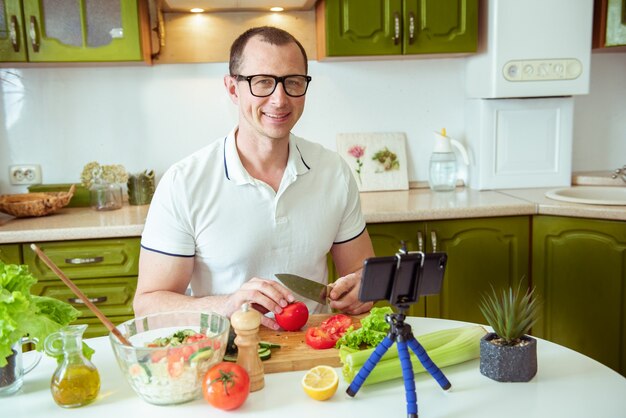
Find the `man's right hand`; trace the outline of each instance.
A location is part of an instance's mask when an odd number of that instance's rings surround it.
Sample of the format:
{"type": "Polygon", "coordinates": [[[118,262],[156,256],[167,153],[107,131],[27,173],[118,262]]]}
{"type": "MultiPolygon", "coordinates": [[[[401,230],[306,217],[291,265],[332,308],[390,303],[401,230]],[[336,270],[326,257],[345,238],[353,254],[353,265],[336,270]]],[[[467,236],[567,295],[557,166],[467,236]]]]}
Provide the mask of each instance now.
{"type": "MultiPolygon", "coordinates": [[[[226,304],[226,309],[225,314],[229,317],[246,302],[251,302],[253,307],[263,314],[270,312],[277,314],[281,313],[283,308],[295,300],[294,296],[286,287],[275,281],[255,277],[244,283],[235,293],[228,296],[226,304]]],[[[271,318],[264,315],[262,317],[261,324],[269,328],[277,330],[281,327],[271,318]]]]}

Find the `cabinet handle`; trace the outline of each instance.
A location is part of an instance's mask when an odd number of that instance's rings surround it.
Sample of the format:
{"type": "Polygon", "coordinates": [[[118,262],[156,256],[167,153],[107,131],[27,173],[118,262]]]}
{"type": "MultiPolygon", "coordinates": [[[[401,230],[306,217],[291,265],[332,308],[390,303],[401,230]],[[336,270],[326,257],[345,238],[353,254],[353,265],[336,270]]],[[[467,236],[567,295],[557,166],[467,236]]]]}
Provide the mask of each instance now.
{"type": "MultiPolygon", "coordinates": [[[[106,302],[108,298],[106,296],[102,296],[100,297],[88,298],[87,300],[92,303],[96,304],[97,303],[101,303],[106,302]]],[[[66,300],[70,303],[75,304],[85,304],[85,303],[82,299],[78,298],[69,298],[66,300]]]]}
{"type": "Polygon", "coordinates": [[[437,251],[437,238],[436,233],[435,231],[431,231],[431,237],[432,251],[435,252],[437,251]]]}
{"type": "Polygon", "coordinates": [[[38,28],[37,21],[35,16],[30,16],[30,28],[29,32],[31,40],[31,44],[34,52],[39,52],[40,44],[38,28]]]}
{"type": "Polygon", "coordinates": [[[413,12],[409,12],[409,44],[412,45],[415,41],[415,15],[413,12]]]}
{"type": "Polygon", "coordinates": [[[19,52],[20,48],[20,37],[19,24],[16,16],[12,14],[11,18],[10,29],[10,38],[13,49],[15,52],[19,52]]]}
{"type": "Polygon", "coordinates": [[[423,236],[421,231],[418,231],[417,233],[418,247],[418,251],[423,252],[424,250],[423,240],[423,236]]]}
{"type": "Polygon", "coordinates": [[[100,256],[96,257],[86,258],[66,258],[65,261],[66,264],[80,265],[81,264],[95,264],[104,261],[104,257],[100,256]]]}
{"type": "Polygon", "coordinates": [[[394,38],[393,36],[394,45],[398,45],[400,40],[400,16],[398,12],[395,12],[394,15],[394,38]]]}

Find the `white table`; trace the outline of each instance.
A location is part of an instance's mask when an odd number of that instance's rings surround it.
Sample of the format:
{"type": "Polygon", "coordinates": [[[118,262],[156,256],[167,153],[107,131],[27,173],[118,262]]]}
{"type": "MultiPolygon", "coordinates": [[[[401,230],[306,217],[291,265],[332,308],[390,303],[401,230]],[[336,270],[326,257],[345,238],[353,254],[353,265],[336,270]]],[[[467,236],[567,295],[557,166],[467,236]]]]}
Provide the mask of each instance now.
{"type": "MultiPolygon", "coordinates": [[[[101,375],[101,389],[98,399],[90,405],[75,409],[62,409],[54,403],[49,390],[49,382],[56,365],[53,359],[44,356],[39,366],[26,376],[23,391],[11,397],[0,398],[0,410],[3,417],[17,418],[50,417],[89,417],[102,418],[129,417],[162,418],[181,417],[256,417],[340,418],[367,417],[406,417],[406,408],[403,381],[399,380],[363,387],[353,399],[344,394],[348,384],[341,377],[338,391],[332,399],[322,402],[311,400],[301,389],[300,382],[304,371],[265,375],[265,389],[251,394],[244,405],[236,411],[224,412],[213,408],[202,399],[176,406],[154,406],[143,401],[134,393],[120,372],[107,337],[87,340],[96,351],[93,360],[101,375]]],[[[544,340],[538,340],[538,373],[529,383],[498,383],[480,374],[478,360],[442,369],[452,384],[451,392],[443,392],[429,375],[421,373],[415,376],[419,416],[423,418],[448,417],[524,417],[583,417],[587,418],[626,417],[626,378],[595,361],[576,352],[544,340]]],[[[411,324],[415,336],[431,331],[465,325],[461,322],[421,318],[410,318],[406,321],[411,324]]]]}

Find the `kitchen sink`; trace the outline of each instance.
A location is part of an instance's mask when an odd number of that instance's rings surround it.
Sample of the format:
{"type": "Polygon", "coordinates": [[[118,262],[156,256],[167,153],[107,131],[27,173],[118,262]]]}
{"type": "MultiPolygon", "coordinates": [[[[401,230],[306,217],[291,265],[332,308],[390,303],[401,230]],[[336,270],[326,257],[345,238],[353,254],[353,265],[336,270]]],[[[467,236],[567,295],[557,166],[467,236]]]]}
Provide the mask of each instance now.
{"type": "Polygon", "coordinates": [[[577,186],[575,187],[565,188],[549,191],[545,193],[546,197],[555,200],[577,203],[599,205],[626,205],[626,187],[583,186],[577,186]]]}

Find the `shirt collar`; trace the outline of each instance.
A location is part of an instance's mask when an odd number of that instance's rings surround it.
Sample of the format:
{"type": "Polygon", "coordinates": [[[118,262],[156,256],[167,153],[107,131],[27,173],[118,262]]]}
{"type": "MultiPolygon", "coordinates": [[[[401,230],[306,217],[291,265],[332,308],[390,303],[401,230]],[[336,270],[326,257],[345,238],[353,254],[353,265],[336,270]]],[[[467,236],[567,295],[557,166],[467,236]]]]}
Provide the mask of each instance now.
{"type": "MultiPolygon", "coordinates": [[[[253,184],[254,180],[245,169],[242,164],[237,151],[235,138],[235,134],[238,128],[236,127],[223,139],[224,143],[223,148],[224,156],[223,160],[225,177],[239,185],[248,183],[253,184]]],[[[289,146],[289,152],[287,164],[285,172],[295,176],[302,175],[309,171],[310,167],[302,151],[303,146],[299,146],[299,138],[290,133],[289,146]]]]}

